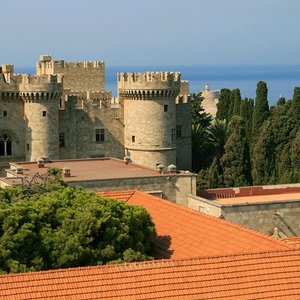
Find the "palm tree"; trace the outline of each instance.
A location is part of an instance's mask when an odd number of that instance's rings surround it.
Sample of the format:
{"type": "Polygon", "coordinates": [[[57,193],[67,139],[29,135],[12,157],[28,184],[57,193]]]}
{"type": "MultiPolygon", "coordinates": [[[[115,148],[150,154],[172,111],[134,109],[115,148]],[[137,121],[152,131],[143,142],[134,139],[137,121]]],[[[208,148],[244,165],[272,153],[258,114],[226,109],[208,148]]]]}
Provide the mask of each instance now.
{"type": "Polygon", "coordinates": [[[214,150],[214,152],[215,156],[219,159],[224,153],[224,147],[228,138],[229,134],[228,124],[227,124],[226,120],[222,120],[216,119],[208,128],[207,133],[207,137],[210,144],[214,150]]]}

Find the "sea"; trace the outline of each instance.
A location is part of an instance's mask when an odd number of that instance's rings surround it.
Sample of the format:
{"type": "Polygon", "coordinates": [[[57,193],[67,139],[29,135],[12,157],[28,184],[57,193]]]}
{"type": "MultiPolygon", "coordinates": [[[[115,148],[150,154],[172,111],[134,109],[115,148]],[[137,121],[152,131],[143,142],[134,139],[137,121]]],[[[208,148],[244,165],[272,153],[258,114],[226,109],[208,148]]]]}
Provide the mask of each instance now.
{"type": "MultiPolygon", "coordinates": [[[[240,88],[242,98],[255,98],[256,92],[256,88],[258,81],[262,80],[266,82],[268,87],[268,97],[269,105],[275,105],[280,97],[285,97],[287,101],[293,97],[294,86],[300,86],[300,65],[225,65],[220,66],[210,65],[188,66],[137,66],[110,66],[106,63],[106,89],[112,91],[113,96],[117,96],[117,72],[134,72],[157,71],[169,71],[173,72],[178,71],[181,73],[181,79],[190,81],[190,93],[197,93],[204,89],[206,83],[211,90],[219,90],[223,88],[233,89],[240,88]]],[[[35,70],[28,68],[23,68],[15,71],[21,73],[34,73],[35,70]]]]}

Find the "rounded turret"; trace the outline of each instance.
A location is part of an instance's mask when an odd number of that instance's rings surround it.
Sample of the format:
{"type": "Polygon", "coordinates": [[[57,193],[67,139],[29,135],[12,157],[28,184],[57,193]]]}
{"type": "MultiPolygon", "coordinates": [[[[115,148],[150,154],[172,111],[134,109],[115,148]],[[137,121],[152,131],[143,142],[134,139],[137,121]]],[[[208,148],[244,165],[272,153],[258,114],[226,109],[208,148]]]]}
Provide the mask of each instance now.
{"type": "Polygon", "coordinates": [[[126,155],[129,156],[132,162],[150,167],[155,168],[159,165],[163,165],[167,166],[176,163],[176,98],[180,91],[180,72],[147,72],[143,73],[118,73],[118,92],[120,100],[124,102],[124,126],[125,124],[124,138],[126,155]]]}
{"type": "Polygon", "coordinates": [[[62,92],[63,84],[61,75],[43,75],[39,76],[33,75],[23,75],[21,84],[20,85],[20,96],[24,102],[24,112],[26,128],[25,131],[25,142],[26,160],[32,161],[40,159],[42,157],[49,157],[49,159],[59,159],[59,119],[58,121],[59,102],[62,92]]]}

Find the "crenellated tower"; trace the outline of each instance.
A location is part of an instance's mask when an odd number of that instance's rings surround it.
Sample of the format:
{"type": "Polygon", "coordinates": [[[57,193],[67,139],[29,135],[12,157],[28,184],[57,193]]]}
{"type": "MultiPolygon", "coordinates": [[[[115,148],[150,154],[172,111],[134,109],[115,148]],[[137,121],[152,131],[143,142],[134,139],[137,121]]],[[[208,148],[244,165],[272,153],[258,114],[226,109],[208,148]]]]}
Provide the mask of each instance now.
{"type": "Polygon", "coordinates": [[[124,133],[125,155],[130,157],[131,161],[135,163],[147,166],[151,168],[156,168],[160,165],[168,166],[172,164],[176,164],[176,98],[180,91],[180,72],[146,72],[144,73],[118,73],[118,92],[120,101],[123,105],[124,109],[124,133]]]}
{"type": "Polygon", "coordinates": [[[58,113],[59,109],[59,100],[61,96],[63,87],[63,80],[62,75],[43,75],[39,76],[35,75],[22,75],[22,80],[19,86],[20,96],[24,103],[25,133],[25,146],[26,160],[31,161],[40,159],[42,157],[47,157],[50,159],[59,159],[59,142],[58,144],[59,134],[58,130],[59,126],[59,117],[58,113]]]}

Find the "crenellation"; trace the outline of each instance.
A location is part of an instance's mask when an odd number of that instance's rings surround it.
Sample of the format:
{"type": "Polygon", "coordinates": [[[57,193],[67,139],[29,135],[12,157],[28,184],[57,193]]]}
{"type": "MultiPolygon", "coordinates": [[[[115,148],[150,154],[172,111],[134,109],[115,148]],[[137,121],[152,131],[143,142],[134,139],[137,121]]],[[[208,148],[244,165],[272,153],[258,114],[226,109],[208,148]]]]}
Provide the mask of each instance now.
{"type": "Polygon", "coordinates": [[[121,72],[119,73],[118,74],[118,81],[121,82],[125,82],[129,83],[138,82],[142,83],[153,82],[176,82],[180,81],[181,72],[137,72],[129,73],[125,72],[121,72]]]}
{"type": "Polygon", "coordinates": [[[118,97],[113,97],[112,92],[105,89],[105,65],[103,61],[66,62],[62,60],[54,60],[50,54],[41,55],[36,65],[36,74],[13,74],[13,65],[5,65],[1,67],[0,86],[0,113],[4,113],[0,120],[0,129],[4,128],[11,138],[10,146],[13,150],[8,154],[1,151],[5,147],[0,147],[0,155],[1,161],[24,159],[32,161],[37,160],[42,156],[46,156],[50,159],[82,158],[112,156],[123,159],[124,155],[129,156],[132,162],[153,168],[160,164],[167,166],[172,164],[186,169],[190,168],[190,158],[183,158],[184,153],[189,153],[191,148],[188,126],[190,126],[190,109],[188,97],[188,83],[181,83],[181,74],[177,72],[144,72],[118,73],[118,97]],[[178,125],[182,126],[182,142],[176,136],[176,129],[178,125]],[[178,98],[185,105],[175,105],[178,98]]]}
{"type": "Polygon", "coordinates": [[[39,75],[26,74],[22,74],[22,80],[21,84],[25,85],[29,84],[34,85],[41,85],[45,84],[46,85],[51,84],[53,85],[58,84],[63,82],[63,77],[61,74],[49,75],[51,74],[46,74],[38,76],[39,75]]]}
{"type": "Polygon", "coordinates": [[[2,71],[2,73],[14,73],[14,65],[12,64],[6,64],[2,65],[1,69],[2,71]]]}

